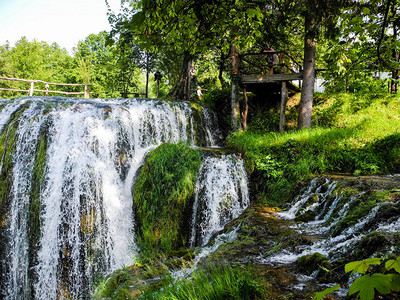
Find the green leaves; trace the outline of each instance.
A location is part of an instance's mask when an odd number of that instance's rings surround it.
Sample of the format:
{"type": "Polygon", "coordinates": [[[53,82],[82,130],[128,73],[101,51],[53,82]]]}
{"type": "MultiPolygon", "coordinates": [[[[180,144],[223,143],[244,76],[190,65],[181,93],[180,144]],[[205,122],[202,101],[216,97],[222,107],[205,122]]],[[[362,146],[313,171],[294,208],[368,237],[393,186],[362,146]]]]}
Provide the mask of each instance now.
{"type": "Polygon", "coordinates": [[[317,292],[313,298],[313,300],[321,300],[327,295],[335,291],[339,290],[340,286],[340,284],[338,284],[334,286],[326,289],[324,291],[318,292],[317,292]]]}
{"type": "Polygon", "coordinates": [[[370,265],[380,265],[380,262],[381,258],[372,258],[362,261],[357,261],[351,262],[345,265],[345,273],[352,272],[351,274],[358,273],[363,274],[367,273],[366,272],[370,267],[370,265]]]}
{"type": "Polygon", "coordinates": [[[390,285],[391,287],[391,276],[377,273],[371,276],[365,275],[355,280],[351,286],[348,293],[350,296],[356,293],[360,293],[359,294],[360,299],[365,300],[370,300],[374,299],[375,293],[375,289],[382,294],[388,294],[391,290],[390,285]]]}
{"type": "MultiPolygon", "coordinates": [[[[374,300],[376,291],[383,295],[386,295],[392,292],[400,292],[400,274],[385,274],[388,271],[393,269],[397,272],[400,273],[400,256],[395,259],[386,260],[385,267],[386,270],[382,273],[375,273],[371,275],[364,275],[358,278],[352,283],[348,292],[349,296],[357,294],[357,299],[364,300],[374,300]]],[[[351,262],[345,265],[345,269],[346,273],[351,272],[351,274],[357,273],[364,274],[368,271],[372,265],[380,265],[383,258],[370,258],[365,260],[351,262]]],[[[338,285],[325,289],[324,291],[316,293],[313,300],[321,300],[327,295],[339,289],[341,284],[336,284],[338,285]]]]}
{"type": "Polygon", "coordinates": [[[385,264],[385,268],[388,270],[395,269],[396,272],[400,273],[400,257],[398,257],[394,260],[388,260],[385,264]]]}

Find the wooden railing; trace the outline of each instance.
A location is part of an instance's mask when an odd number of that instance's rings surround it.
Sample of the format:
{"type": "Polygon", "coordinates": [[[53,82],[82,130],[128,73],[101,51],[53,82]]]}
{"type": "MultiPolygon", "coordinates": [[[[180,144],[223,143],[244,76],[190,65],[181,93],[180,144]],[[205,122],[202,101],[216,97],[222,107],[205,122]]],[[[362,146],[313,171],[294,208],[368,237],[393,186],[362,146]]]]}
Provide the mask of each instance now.
{"type": "Polygon", "coordinates": [[[241,63],[240,64],[240,72],[242,75],[263,74],[280,74],[278,73],[294,74],[301,73],[302,69],[302,64],[297,61],[293,56],[288,53],[284,51],[273,51],[269,52],[245,53],[239,55],[241,63]],[[275,63],[271,63],[272,60],[275,63]]]}
{"type": "Polygon", "coordinates": [[[0,88],[0,92],[1,91],[26,92],[28,96],[33,96],[34,92],[38,92],[45,93],[46,97],[49,93],[53,93],[67,95],[83,95],[86,99],[90,98],[90,93],[89,88],[90,84],[72,84],[56,83],[52,83],[39,80],[31,80],[15,78],[0,77],[0,80],[16,81],[21,82],[26,82],[30,84],[27,89],[0,88]],[[50,90],[50,85],[65,86],[69,86],[84,87],[84,92],[68,92],[64,91],[50,90]],[[35,83],[40,83],[45,85],[45,89],[35,89],[34,87],[35,83]]]}

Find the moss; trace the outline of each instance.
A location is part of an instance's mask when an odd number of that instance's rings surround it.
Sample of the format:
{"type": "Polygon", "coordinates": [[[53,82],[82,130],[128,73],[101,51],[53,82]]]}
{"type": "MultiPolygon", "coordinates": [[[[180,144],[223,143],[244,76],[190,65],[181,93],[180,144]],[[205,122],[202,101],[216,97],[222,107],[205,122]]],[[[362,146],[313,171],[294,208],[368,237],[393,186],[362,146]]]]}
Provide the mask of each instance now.
{"type": "MultiPolygon", "coordinates": [[[[29,225],[28,229],[29,247],[29,274],[32,279],[31,282],[36,282],[36,275],[34,266],[38,264],[37,254],[39,249],[39,245],[41,228],[41,220],[40,218],[42,207],[40,196],[41,189],[42,189],[45,176],[46,160],[46,154],[48,139],[47,141],[48,126],[42,126],[36,147],[34,168],[33,170],[29,204],[28,211],[28,221],[29,225]]],[[[47,125],[46,121],[44,124],[47,125]]]]}
{"type": "Polygon", "coordinates": [[[308,210],[310,211],[307,211],[298,215],[296,215],[295,220],[295,221],[300,222],[308,222],[314,220],[316,216],[316,213],[314,211],[308,210]]]}
{"type": "Polygon", "coordinates": [[[164,144],[149,153],[143,166],[139,172],[133,191],[135,210],[137,215],[138,229],[138,240],[142,257],[150,257],[160,253],[167,253],[170,251],[178,249],[186,244],[188,236],[190,211],[192,204],[194,193],[194,189],[198,171],[201,163],[201,156],[199,151],[191,148],[183,143],[175,144],[164,144]]]}
{"type": "Polygon", "coordinates": [[[318,252],[300,257],[296,261],[297,268],[301,273],[306,274],[310,276],[313,272],[318,272],[317,276],[318,280],[322,282],[326,282],[330,278],[331,274],[331,267],[332,267],[330,263],[325,256],[318,252]]]}
{"type": "MultiPolygon", "coordinates": [[[[193,120],[192,119],[193,124],[193,131],[195,142],[196,145],[201,146],[207,146],[206,138],[206,134],[204,122],[204,118],[202,110],[202,108],[199,104],[195,103],[191,103],[190,106],[191,107],[193,120]]],[[[192,131],[192,129],[189,125],[188,130],[192,131]]]]}
{"type": "Polygon", "coordinates": [[[375,207],[377,203],[385,201],[389,197],[390,193],[386,191],[374,191],[363,194],[352,202],[349,207],[348,214],[342,219],[332,228],[331,232],[333,236],[338,236],[344,229],[348,228],[357,223],[365,217],[367,216],[371,209],[375,207]]]}
{"type": "Polygon", "coordinates": [[[392,243],[390,235],[388,235],[378,232],[374,231],[363,236],[359,244],[355,249],[356,253],[356,256],[361,258],[368,257],[373,256],[371,255],[377,256],[378,251],[383,251],[385,255],[385,253],[392,243]]]}

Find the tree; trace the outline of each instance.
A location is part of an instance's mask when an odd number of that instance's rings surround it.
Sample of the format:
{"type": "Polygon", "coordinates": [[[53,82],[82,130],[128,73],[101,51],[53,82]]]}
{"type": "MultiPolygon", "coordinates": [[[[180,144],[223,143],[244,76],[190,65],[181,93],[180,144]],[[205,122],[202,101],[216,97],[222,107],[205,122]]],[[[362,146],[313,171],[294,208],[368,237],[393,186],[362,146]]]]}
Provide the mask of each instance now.
{"type": "Polygon", "coordinates": [[[347,90],[351,87],[351,84],[361,78],[364,82],[373,80],[373,74],[381,72],[390,72],[392,76],[390,87],[392,92],[396,92],[399,73],[400,45],[398,34],[400,23],[400,2],[397,0],[373,0],[369,1],[354,1],[348,2],[341,15],[337,28],[338,34],[329,46],[329,49],[325,56],[328,70],[327,77],[335,86],[342,81],[346,80],[347,90]],[[365,77],[369,78],[367,81],[365,77]]]}
{"type": "Polygon", "coordinates": [[[253,43],[260,32],[262,15],[261,10],[263,3],[258,1],[238,1],[234,3],[225,0],[203,1],[205,0],[173,1],[160,0],[154,1],[139,0],[133,2],[131,11],[126,14],[111,17],[114,27],[112,34],[119,34],[120,39],[124,39],[128,36],[134,37],[141,47],[153,50],[172,48],[182,57],[182,65],[179,82],[177,87],[175,97],[187,101],[190,97],[190,83],[193,59],[198,53],[204,53],[207,49],[219,46],[224,52],[230,48],[232,41],[239,48],[253,43]]]}
{"type": "Polygon", "coordinates": [[[303,84],[299,110],[298,122],[297,129],[307,128],[311,127],[312,110],[314,89],[315,73],[316,40],[320,33],[322,27],[332,28],[336,22],[340,11],[344,6],[345,0],[305,0],[304,15],[304,50],[303,73],[303,84]]]}
{"type": "Polygon", "coordinates": [[[85,38],[85,40],[79,42],[75,51],[75,58],[79,67],[80,73],[80,77],[84,82],[89,81],[93,86],[94,97],[111,97],[122,96],[127,97],[127,95],[136,92],[140,74],[140,70],[139,66],[142,60],[142,52],[137,46],[131,43],[123,45],[107,45],[108,32],[103,31],[98,34],[92,34],[85,38]]]}
{"type": "MultiPolygon", "coordinates": [[[[75,83],[75,79],[74,74],[75,66],[73,62],[73,58],[69,55],[65,48],[61,48],[58,44],[54,43],[49,45],[45,42],[41,42],[34,40],[32,42],[28,41],[26,37],[22,37],[12,48],[8,43],[0,48],[0,75],[6,77],[12,77],[26,79],[40,80],[50,82],[75,83]]],[[[27,83],[15,82],[10,82],[6,83],[2,82],[2,86],[6,88],[27,89],[27,83]]],[[[61,89],[68,90],[68,87],[60,87],[61,89]]],[[[10,96],[15,96],[15,93],[9,93],[10,96]]]]}

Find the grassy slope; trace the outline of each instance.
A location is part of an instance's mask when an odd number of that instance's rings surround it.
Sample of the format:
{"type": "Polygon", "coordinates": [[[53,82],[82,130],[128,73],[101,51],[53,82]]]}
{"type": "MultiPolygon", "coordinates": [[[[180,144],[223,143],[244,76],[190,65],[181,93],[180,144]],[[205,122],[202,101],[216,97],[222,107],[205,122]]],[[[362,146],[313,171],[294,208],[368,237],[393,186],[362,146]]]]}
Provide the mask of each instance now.
{"type": "MultiPolygon", "coordinates": [[[[383,94],[337,94],[335,95],[322,95],[317,97],[314,104],[313,129],[298,131],[293,129],[281,134],[273,132],[263,132],[259,130],[250,130],[233,134],[228,139],[228,145],[238,151],[243,153],[247,161],[247,168],[254,180],[258,182],[256,190],[259,201],[276,205],[282,205],[289,195],[291,190],[296,183],[321,173],[336,173],[373,174],[394,173],[400,171],[400,97],[383,94]]],[[[295,105],[288,113],[289,123],[294,122],[289,118],[295,115],[295,105]]],[[[261,122],[255,118],[254,123],[261,122]]]]}

